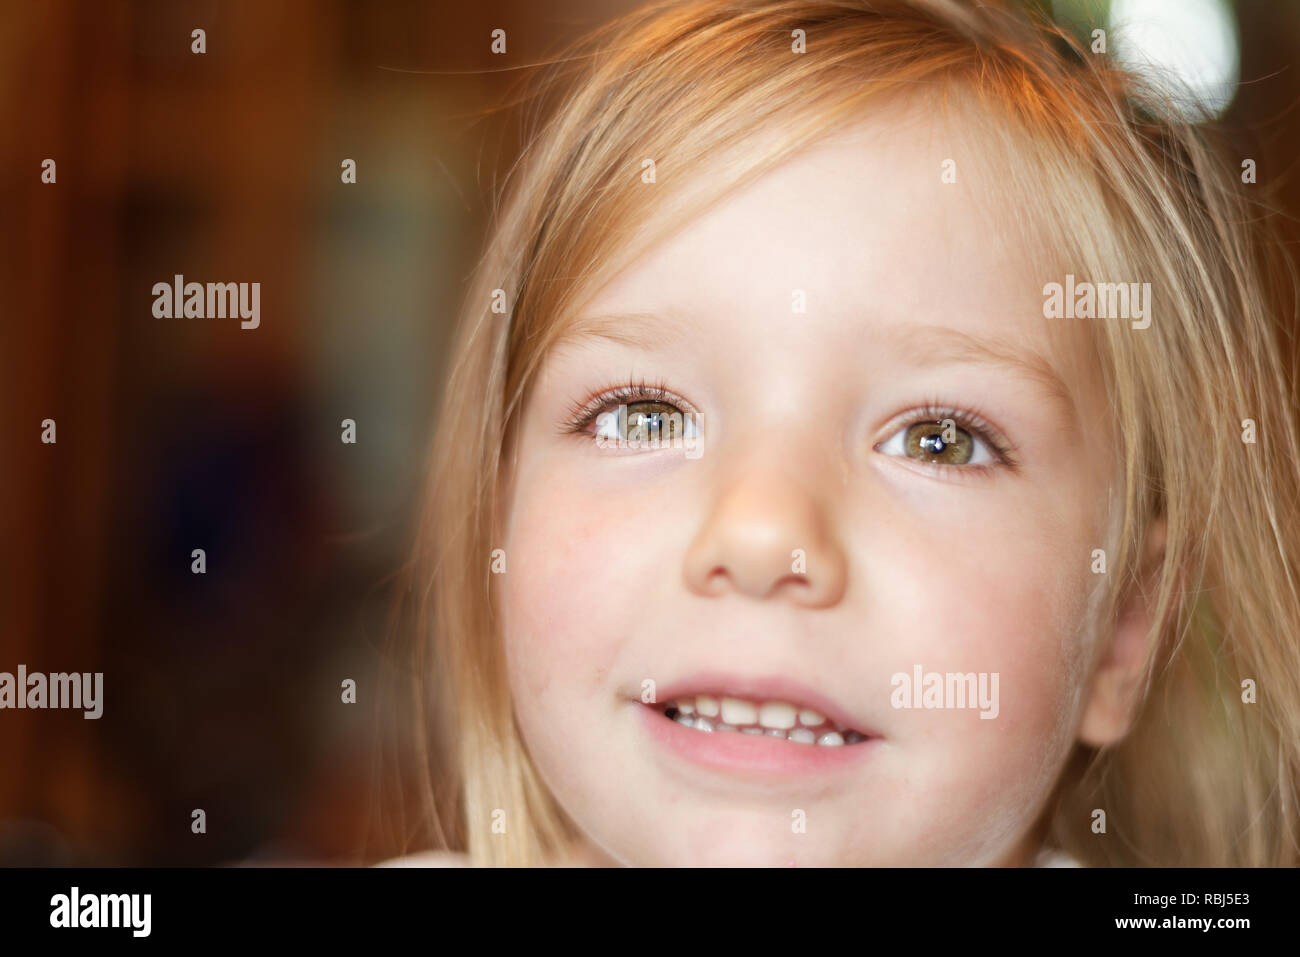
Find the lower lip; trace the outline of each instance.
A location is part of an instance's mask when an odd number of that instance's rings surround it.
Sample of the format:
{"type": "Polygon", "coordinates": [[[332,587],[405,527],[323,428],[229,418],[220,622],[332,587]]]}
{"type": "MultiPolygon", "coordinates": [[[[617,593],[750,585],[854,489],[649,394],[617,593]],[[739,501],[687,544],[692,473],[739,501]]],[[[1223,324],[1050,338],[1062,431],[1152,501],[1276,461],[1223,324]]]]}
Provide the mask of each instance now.
{"type": "Polygon", "coordinates": [[[850,745],[830,746],[797,743],[767,735],[748,734],[738,731],[722,731],[706,732],[687,727],[669,718],[657,707],[635,702],[634,706],[641,712],[640,718],[649,734],[670,752],[702,768],[734,774],[774,777],[785,774],[813,775],[840,771],[854,767],[874,751],[879,738],[870,738],[850,745]]]}

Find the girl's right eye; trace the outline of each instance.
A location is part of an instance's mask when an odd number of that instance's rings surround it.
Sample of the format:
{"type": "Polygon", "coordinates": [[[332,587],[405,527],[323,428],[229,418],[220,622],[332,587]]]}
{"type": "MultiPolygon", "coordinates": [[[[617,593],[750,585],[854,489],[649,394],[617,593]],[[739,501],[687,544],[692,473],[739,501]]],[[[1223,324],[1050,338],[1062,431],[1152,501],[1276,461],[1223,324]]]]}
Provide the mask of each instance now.
{"type": "Polygon", "coordinates": [[[631,382],[605,391],[588,401],[577,403],[569,410],[562,432],[592,437],[600,447],[623,446],[637,448],[656,447],[660,444],[698,438],[700,424],[689,404],[657,383],[631,382]]]}
{"type": "Polygon", "coordinates": [[[595,436],[598,442],[610,443],[653,443],[656,437],[661,443],[697,437],[694,420],[671,403],[652,401],[640,401],[627,404],[621,404],[614,409],[600,412],[595,416],[596,426],[595,436]]]}

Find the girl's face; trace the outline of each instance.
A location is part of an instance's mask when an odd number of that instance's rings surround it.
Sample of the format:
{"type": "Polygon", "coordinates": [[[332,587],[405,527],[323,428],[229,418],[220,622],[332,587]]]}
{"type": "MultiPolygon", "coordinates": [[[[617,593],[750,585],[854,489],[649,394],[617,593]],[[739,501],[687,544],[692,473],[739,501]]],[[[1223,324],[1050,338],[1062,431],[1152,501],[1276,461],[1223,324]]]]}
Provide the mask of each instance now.
{"type": "Polygon", "coordinates": [[[1093,375],[1060,349],[1088,321],[1043,319],[1044,274],[1030,265],[1035,251],[1011,229],[1016,201],[997,171],[982,168],[975,140],[925,114],[892,109],[806,151],[689,224],[601,290],[579,313],[585,332],[550,350],[523,412],[507,498],[506,573],[498,578],[514,710],[528,750],[558,801],[605,859],[640,865],[886,865],[1023,863],[1035,844],[1032,832],[1078,733],[1097,634],[1093,549],[1104,547],[1110,459],[1103,397],[1093,375]],[[570,409],[607,389],[646,381],[671,395],[626,397],[627,418],[570,423],[570,409]],[[598,447],[598,437],[626,437],[670,412],[682,413],[685,443],[659,448],[598,447]],[[665,715],[674,700],[688,725],[665,715]]]}

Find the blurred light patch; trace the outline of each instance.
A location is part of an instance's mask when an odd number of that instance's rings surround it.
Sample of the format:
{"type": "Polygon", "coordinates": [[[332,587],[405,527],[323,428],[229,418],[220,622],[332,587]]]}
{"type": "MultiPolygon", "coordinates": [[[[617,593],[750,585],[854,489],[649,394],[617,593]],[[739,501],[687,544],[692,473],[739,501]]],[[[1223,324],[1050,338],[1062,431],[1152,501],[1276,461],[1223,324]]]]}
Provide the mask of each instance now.
{"type": "Polygon", "coordinates": [[[1232,100],[1240,77],[1239,40],[1234,17],[1225,0],[1112,0],[1110,14],[1112,52],[1123,68],[1144,78],[1158,95],[1167,97],[1173,109],[1183,118],[1194,121],[1218,117],[1232,100]]]}

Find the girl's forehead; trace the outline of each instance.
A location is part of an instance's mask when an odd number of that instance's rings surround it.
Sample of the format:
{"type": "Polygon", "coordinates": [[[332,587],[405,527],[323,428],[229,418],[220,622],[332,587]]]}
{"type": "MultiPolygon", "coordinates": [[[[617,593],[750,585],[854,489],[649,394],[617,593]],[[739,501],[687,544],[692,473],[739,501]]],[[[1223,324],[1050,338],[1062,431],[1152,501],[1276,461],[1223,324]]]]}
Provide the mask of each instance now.
{"type": "MultiPolygon", "coordinates": [[[[1049,263],[1066,261],[1054,250],[1038,204],[1010,188],[1016,176],[1000,163],[999,134],[974,113],[964,121],[919,101],[894,99],[827,135],[698,214],[683,217],[679,204],[666,203],[655,224],[665,236],[588,299],[565,323],[565,340],[581,337],[598,317],[616,317],[603,324],[606,332],[635,337],[641,325],[660,338],[682,332],[736,342],[748,335],[815,332],[834,350],[863,335],[935,337],[950,329],[954,345],[1009,353],[1027,350],[1026,359],[1050,375],[1055,353],[1088,354],[1088,331],[1044,318],[1044,286],[1062,278],[1049,263]],[[617,317],[659,317],[648,325],[617,317]]],[[[696,181],[726,176],[726,161],[686,174],[696,181]]],[[[758,134],[751,149],[763,149],[768,131],[758,134]]]]}
{"type": "Polygon", "coordinates": [[[772,151],[788,131],[776,123],[757,130],[730,151],[676,171],[672,157],[660,157],[661,173],[655,185],[636,184],[649,195],[641,221],[620,232],[629,246],[642,236],[656,236],[655,244],[620,266],[619,281],[670,290],[690,283],[663,284],[664,272],[767,292],[773,283],[815,284],[823,293],[853,295],[869,284],[876,295],[889,295],[904,302],[944,297],[987,296],[992,285],[1012,292],[1021,278],[1042,276],[1055,253],[1049,204],[1023,187],[1031,173],[1007,165],[1006,132],[986,110],[935,106],[935,95],[891,95],[873,100],[862,115],[833,127],[765,172],[737,186],[735,170],[772,151]]]}

